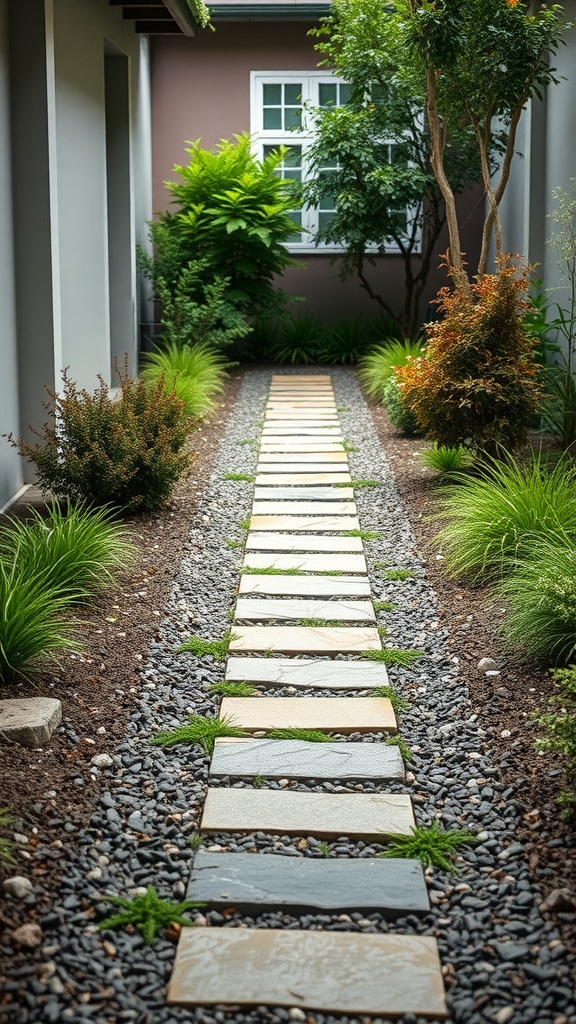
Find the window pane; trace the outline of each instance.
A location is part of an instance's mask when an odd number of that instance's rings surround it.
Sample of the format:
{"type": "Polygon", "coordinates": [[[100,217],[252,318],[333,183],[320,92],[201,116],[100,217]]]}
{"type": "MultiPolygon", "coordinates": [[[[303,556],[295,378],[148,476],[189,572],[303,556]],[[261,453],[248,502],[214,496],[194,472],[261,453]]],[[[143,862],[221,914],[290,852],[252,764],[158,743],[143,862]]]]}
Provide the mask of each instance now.
{"type": "Polygon", "coordinates": [[[335,84],[319,83],[319,106],[336,105],[337,101],[337,85],[335,84]]]}
{"type": "Polygon", "coordinates": [[[288,106],[300,106],[302,101],[301,99],[302,95],[302,86],[301,82],[296,84],[285,84],[284,89],[284,103],[288,106]]]}
{"type": "Polygon", "coordinates": [[[282,88],[280,84],[263,84],[263,103],[265,107],[271,105],[276,106],[280,106],[282,102],[281,93],[282,88]]]}
{"type": "Polygon", "coordinates": [[[334,212],[319,212],[318,217],[318,223],[320,231],[324,231],[328,226],[333,219],[334,215],[334,212]]]}
{"type": "Polygon", "coordinates": [[[277,108],[272,107],[268,108],[264,108],[263,115],[263,128],[266,130],[278,130],[282,128],[282,112],[280,107],[277,108]]]}
{"type": "Polygon", "coordinates": [[[344,105],[350,102],[351,98],[352,90],[352,86],[346,83],[342,83],[339,87],[340,97],[340,105],[344,105]]]}
{"type": "Polygon", "coordinates": [[[285,156],[284,163],[285,167],[301,167],[302,159],[302,150],[301,146],[291,146],[285,156]]]}
{"type": "Polygon", "coordinates": [[[287,107],[284,112],[284,126],[285,130],[301,129],[302,124],[302,112],[300,107],[287,107]]]}

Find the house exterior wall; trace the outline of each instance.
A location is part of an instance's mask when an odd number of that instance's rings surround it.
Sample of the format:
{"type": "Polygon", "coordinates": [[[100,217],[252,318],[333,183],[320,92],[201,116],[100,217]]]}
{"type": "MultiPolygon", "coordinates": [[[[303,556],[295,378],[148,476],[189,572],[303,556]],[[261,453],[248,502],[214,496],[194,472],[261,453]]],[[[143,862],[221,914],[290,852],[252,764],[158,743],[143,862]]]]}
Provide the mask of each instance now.
{"type": "MultiPolygon", "coordinates": [[[[318,60],[313,39],[306,34],[313,23],[297,22],[216,22],[216,32],[200,32],[192,39],[176,37],[155,37],[152,42],[153,203],[155,212],[165,210],[170,202],[163,181],[174,178],[173,165],[186,163],[185,143],[200,138],[204,147],[213,148],[221,139],[250,130],[250,71],[317,71],[318,60]]],[[[307,269],[289,269],[280,283],[287,292],[306,297],[306,308],[320,312],[329,320],[344,316],[375,316],[380,309],[352,277],[342,284],[333,254],[297,255],[307,269]]],[[[399,256],[390,255],[376,258],[376,268],[368,269],[367,278],[397,306],[403,294],[403,267],[399,256]]],[[[422,313],[445,280],[444,272],[433,269],[422,303],[422,313]]],[[[476,255],[472,242],[481,212],[477,210],[471,217],[466,248],[472,264],[476,255]]],[[[437,248],[439,253],[448,248],[445,237],[437,248]]]]}
{"type": "MultiPolygon", "coordinates": [[[[16,322],[16,347],[10,347],[10,329],[3,332],[3,370],[17,354],[18,402],[2,403],[3,429],[26,436],[29,425],[38,427],[44,420],[44,385],[57,390],[64,366],[81,387],[94,390],[98,374],[112,384],[112,356],[128,353],[130,371],[137,368],[137,282],[134,244],[146,233],[142,226],[151,213],[150,126],[148,40],[137,35],[132,24],[123,20],[121,8],[109,6],[108,0],[0,0],[0,40],[8,38],[9,75],[0,73],[0,201],[11,205],[14,239],[13,284],[9,272],[2,274],[0,288],[11,292],[16,322]],[[3,113],[9,106],[10,130],[6,128],[3,113]],[[5,170],[11,165],[11,181],[5,170]]],[[[0,438],[0,508],[15,492],[12,449],[0,438]]],[[[1,260],[10,246],[10,233],[2,231],[0,241],[1,260]]],[[[31,468],[23,466],[24,479],[31,479],[31,468]]]]}

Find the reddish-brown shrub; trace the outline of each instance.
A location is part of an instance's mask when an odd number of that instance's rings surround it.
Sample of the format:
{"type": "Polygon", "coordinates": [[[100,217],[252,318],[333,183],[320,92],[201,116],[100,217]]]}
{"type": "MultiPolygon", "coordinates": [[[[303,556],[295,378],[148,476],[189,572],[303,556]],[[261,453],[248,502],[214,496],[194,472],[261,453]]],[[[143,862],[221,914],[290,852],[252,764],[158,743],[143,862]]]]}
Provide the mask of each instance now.
{"type": "Polygon", "coordinates": [[[535,340],[527,337],[524,324],[525,299],[528,269],[514,267],[508,258],[496,274],[481,276],[470,288],[470,293],[457,289],[442,288],[436,300],[443,319],[426,325],[427,343],[425,354],[396,371],[406,406],[413,411],[424,433],[443,446],[462,445],[494,453],[500,446],[512,450],[525,442],[527,429],[542,393],[541,386],[536,378],[538,366],[534,357],[535,340]]]}

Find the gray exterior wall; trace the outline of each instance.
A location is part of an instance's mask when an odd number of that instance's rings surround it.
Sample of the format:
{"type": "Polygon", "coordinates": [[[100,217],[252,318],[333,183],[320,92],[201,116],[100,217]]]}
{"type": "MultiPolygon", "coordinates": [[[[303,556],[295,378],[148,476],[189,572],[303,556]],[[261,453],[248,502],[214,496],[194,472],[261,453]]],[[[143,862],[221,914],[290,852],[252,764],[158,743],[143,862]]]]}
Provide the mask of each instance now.
{"type": "MultiPolygon", "coordinates": [[[[80,386],[94,390],[98,374],[113,385],[112,359],[127,354],[131,373],[137,368],[138,292],[134,244],[145,233],[142,226],[151,213],[150,120],[148,41],[136,35],[132,24],[122,19],[122,10],[101,0],[0,0],[0,214],[3,227],[0,238],[2,308],[10,311],[0,339],[2,362],[0,388],[9,391],[0,403],[1,432],[12,430],[17,437],[43,422],[44,385],[57,390],[65,366],[80,386]],[[13,225],[14,246],[4,223],[13,225]]],[[[31,473],[0,438],[0,508],[31,473]]]]}

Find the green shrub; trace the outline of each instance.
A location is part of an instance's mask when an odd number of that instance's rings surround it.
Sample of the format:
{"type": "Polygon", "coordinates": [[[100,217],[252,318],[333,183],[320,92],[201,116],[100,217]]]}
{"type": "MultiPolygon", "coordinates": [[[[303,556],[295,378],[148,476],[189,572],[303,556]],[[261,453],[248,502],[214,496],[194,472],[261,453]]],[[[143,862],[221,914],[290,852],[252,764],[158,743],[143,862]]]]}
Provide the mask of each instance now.
{"type": "Polygon", "coordinates": [[[0,525],[0,559],[7,568],[12,564],[23,579],[39,577],[43,585],[71,600],[86,598],[91,593],[106,589],[115,584],[117,572],[135,560],[136,549],[129,541],[125,530],[114,518],[111,510],[90,508],[84,503],[62,507],[58,501],[54,501],[43,514],[30,507],[27,521],[11,519],[0,525]]]}
{"type": "Polygon", "coordinates": [[[351,365],[358,363],[360,359],[365,353],[370,344],[365,327],[360,319],[343,319],[329,326],[326,331],[325,339],[321,345],[319,355],[319,363],[351,365]]]}
{"type": "Polygon", "coordinates": [[[180,346],[173,342],[166,347],[145,356],[146,360],[142,372],[143,379],[154,387],[163,382],[165,392],[169,394],[173,392],[183,404],[186,415],[192,419],[199,419],[212,411],[215,405],[214,397],[223,391],[227,362],[225,358],[204,343],[180,346]]]}
{"type": "MultiPolygon", "coordinates": [[[[288,213],[297,203],[294,184],[279,175],[279,170],[287,150],[280,146],[262,161],[253,154],[249,135],[240,135],[229,141],[222,141],[215,152],[202,149],[199,142],[191,143],[186,150],[190,158],[188,165],[173,167],[181,180],[166,184],[178,212],[162,214],[159,222],[175,240],[179,249],[178,270],[196,260],[204,261],[206,282],[212,282],[216,276],[228,280],[227,297],[239,308],[248,311],[251,316],[276,311],[285,304],[285,297],[274,288],[274,278],[295,262],[284,245],[294,233],[294,222],[288,213]]],[[[165,270],[166,279],[170,281],[170,265],[165,270]]]]}
{"type": "Polygon", "coordinates": [[[552,532],[524,544],[521,555],[499,585],[498,590],[507,600],[508,611],[501,628],[503,633],[519,655],[544,659],[555,664],[567,664],[576,656],[576,539],[552,532]]]}
{"type": "Polygon", "coordinates": [[[268,351],[268,358],[280,364],[299,364],[306,365],[319,362],[322,349],[326,335],[325,330],[318,315],[314,313],[301,313],[287,321],[281,329],[279,338],[271,345],[268,351]]]}
{"type": "Polygon", "coordinates": [[[465,469],[470,468],[474,465],[474,460],[473,456],[469,450],[462,446],[454,446],[450,447],[438,445],[435,441],[432,447],[427,449],[420,454],[420,461],[422,465],[435,470],[440,473],[445,474],[465,469]]]}
{"type": "Polygon", "coordinates": [[[40,486],[58,496],[95,505],[110,504],[126,512],[147,511],[156,508],[169,498],[178,479],[188,467],[188,457],[183,450],[191,427],[182,404],[174,392],[166,393],[162,379],[152,386],[140,379],[131,380],[126,363],[122,372],[117,366],[121,394],[116,398],[111,396],[105,380],[99,376],[99,386],[94,393],[79,389],[64,370],[62,375],[63,385],[60,393],[49,391],[50,402],[46,406],[50,418],[33,442],[9,439],[36,467],[40,486]]]}
{"type": "Polygon", "coordinates": [[[442,288],[436,301],[443,315],[440,321],[426,325],[427,339],[426,356],[411,360],[397,371],[406,406],[412,410],[425,434],[444,446],[462,445],[494,454],[501,448],[513,449],[523,444],[542,393],[532,339],[527,338],[524,326],[526,275],[509,264],[503,264],[497,274],[481,276],[468,290],[442,288]]]}
{"type": "Polygon", "coordinates": [[[382,401],[392,425],[404,433],[413,436],[421,434],[418,422],[413,412],[405,404],[402,392],[399,386],[397,377],[395,373],[382,383],[382,401]]]}
{"type": "Polygon", "coordinates": [[[534,720],[546,734],[536,742],[540,749],[550,750],[563,755],[566,759],[565,776],[569,787],[558,795],[557,802],[564,807],[564,817],[572,817],[576,812],[576,666],[573,665],[566,669],[558,669],[552,672],[559,692],[550,698],[551,712],[536,715],[534,720]]]}
{"type": "Polygon", "coordinates": [[[409,358],[417,358],[421,353],[421,341],[400,340],[390,337],[364,356],[360,362],[358,373],[359,378],[367,394],[378,401],[383,403],[383,389],[385,384],[394,374],[396,367],[406,365],[409,358]]]}
{"type": "Polygon", "coordinates": [[[48,579],[40,575],[24,575],[15,564],[9,565],[0,559],[0,681],[7,682],[17,679],[29,680],[30,674],[40,669],[43,661],[55,661],[61,652],[76,649],[77,626],[66,614],[70,598],[51,585],[48,579]]]}
{"type": "Polygon", "coordinates": [[[564,460],[550,470],[539,456],[535,456],[523,467],[509,457],[503,462],[493,459],[482,464],[477,477],[463,476],[458,484],[448,485],[439,502],[439,515],[446,523],[437,537],[443,547],[447,570],[451,575],[490,579],[497,578],[510,560],[521,558],[527,545],[532,544],[534,535],[562,532],[569,536],[576,536],[576,503],[574,499],[576,471],[564,460]]]}

